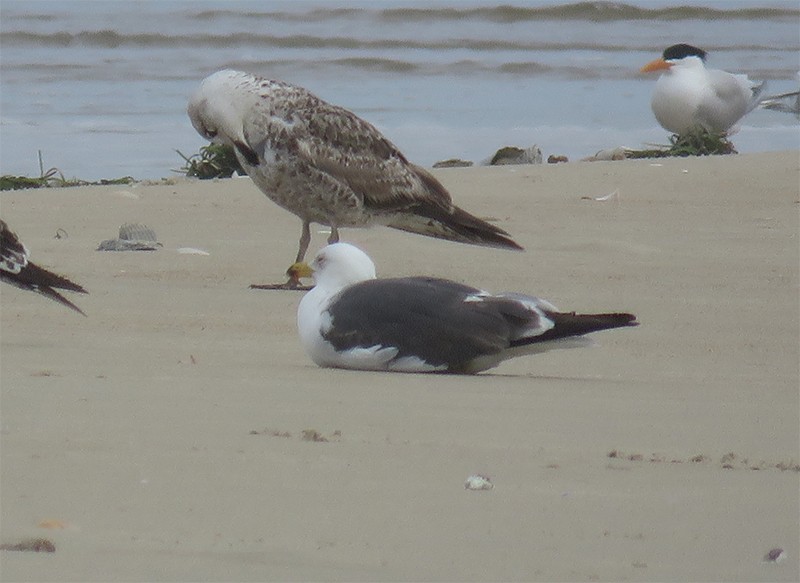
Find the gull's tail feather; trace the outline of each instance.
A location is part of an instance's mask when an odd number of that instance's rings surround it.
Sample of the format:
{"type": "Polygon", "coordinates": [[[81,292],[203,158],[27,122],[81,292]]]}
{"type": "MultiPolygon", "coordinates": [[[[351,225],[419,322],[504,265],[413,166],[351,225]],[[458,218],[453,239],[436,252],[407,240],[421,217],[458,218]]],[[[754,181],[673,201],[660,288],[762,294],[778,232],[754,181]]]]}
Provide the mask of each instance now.
{"type": "Polygon", "coordinates": [[[508,232],[477,217],[452,204],[450,194],[436,178],[421,167],[414,166],[414,171],[427,189],[436,195],[432,200],[443,201],[441,205],[428,201],[421,202],[410,210],[413,214],[405,213],[394,217],[386,223],[389,227],[437,238],[476,245],[514,250],[523,250],[523,248],[513,240],[508,232]]]}
{"type": "Polygon", "coordinates": [[[449,212],[445,210],[436,208],[419,208],[416,215],[398,216],[386,225],[397,229],[437,238],[469,244],[522,251],[523,247],[513,241],[507,232],[454,206],[449,212]]]}
{"type": "Polygon", "coordinates": [[[555,323],[552,328],[539,335],[519,339],[512,344],[517,345],[522,345],[555,340],[563,338],[581,336],[598,331],[622,327],[638,326],[639,324],[633,314],[625,313],[584,314],[556,312],[547,311],[546,316],[555,323]]]}

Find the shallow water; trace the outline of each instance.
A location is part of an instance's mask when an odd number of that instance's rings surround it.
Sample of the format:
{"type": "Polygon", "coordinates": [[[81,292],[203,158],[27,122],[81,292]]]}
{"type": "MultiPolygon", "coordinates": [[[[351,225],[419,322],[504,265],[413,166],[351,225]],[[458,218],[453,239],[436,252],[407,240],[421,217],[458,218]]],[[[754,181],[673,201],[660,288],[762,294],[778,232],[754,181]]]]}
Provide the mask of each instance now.
{"type": "MultiPolygon", "coordinates": [[[[676,8],[676,2],[582,3],[527,2],[502,7],[488,2],[413,2],[351,3],[344,9],[322,2],[36,2],[3,0],[0,6],[1,173],[39,175],[38,150],[42,151],[44,168],[57,167],[68,177],[95,179],[131,175],[138,179],[166,177],[183,164],[175,149],[191,155],[205,143],[192,129],[185,112],[187,99],[201,79],[218,68],[234,67],[303,85],[329,101],[347,107],[376,125],[414,161],[426,166],[451,156],[481,162],[503,145],[539,145],[545,154],[563,154],[575,160],[607,147],[665,143],[668,136],[651,115],[649,101],[655,78],[638,74],[638,68],[675,42],[689,42],[709,50],[709,65],[768,80],[768,94],[797,90],[800,65],[800,11],[796,1],[745,1],[705,2],[701,8],[676,8]]],[[[799,121],[789,114],[758,110],[746,117],[733,140],[740,152],[800,149],[799,121]]]]}

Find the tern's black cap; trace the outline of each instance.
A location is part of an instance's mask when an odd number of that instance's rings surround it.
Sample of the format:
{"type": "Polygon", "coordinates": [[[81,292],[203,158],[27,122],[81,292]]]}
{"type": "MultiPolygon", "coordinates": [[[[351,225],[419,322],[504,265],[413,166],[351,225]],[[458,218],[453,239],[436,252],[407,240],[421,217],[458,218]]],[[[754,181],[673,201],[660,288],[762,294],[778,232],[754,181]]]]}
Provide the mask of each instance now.
{"type": "Polygon", "coordinates": [[[676,60],[691,56],[699,57],[704,62],[707,54],[704,50],[688,44],[683,43],[681,44],[672,45],[663,51],[663,58],[665,61],[670,60],[676,60]]]}

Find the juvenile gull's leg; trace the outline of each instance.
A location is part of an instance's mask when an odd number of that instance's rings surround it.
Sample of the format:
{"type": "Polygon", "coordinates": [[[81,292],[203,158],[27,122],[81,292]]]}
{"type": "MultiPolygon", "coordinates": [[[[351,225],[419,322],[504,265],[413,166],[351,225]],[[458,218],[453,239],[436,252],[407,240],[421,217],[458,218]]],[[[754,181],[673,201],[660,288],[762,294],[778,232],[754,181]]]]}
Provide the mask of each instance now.
{"type": "Polygon", "coordinates": [[[328,244],[331,244],[339,242],[339,236],[338,229],[337,227],[332,225],[331,228],[331,233],[329,236],[328,240],[328,244]]]}
{"type": "MultiPolygon", "coordinates": [[[[314,286],[307,286],[302,284],[299,277],[295,272],[294,265],[301,262],[304,258],[311,240],[310,221],[304,220],[302,226],[301,234],[298,251],[295,263],[286,271],[289,278],[285,283],[273,284],[251,284],[250,289],[277,290],[288,290],[307,291],[314,286]]],[[[338,239],[338,231],[337,233],[337,241],[338,239]]]]}
{"type": "Polygon", "coordinates": [[[300,241],[295,263],[301,262],[304,258],[311,240],[310,225],[310,221],[303,220],[303,222],[300,241]]]}

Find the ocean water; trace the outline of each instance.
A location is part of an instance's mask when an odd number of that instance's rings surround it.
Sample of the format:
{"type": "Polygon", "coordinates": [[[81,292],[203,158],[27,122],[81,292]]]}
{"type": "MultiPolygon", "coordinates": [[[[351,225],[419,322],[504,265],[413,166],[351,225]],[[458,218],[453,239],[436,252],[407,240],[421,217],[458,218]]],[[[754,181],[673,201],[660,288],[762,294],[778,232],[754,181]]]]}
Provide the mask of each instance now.
{"type": "MultiPolygon", "coordinates": [[[[638,74],[638,69],[672,43],[687,42],[707,49],[711,66],[767,80],[770,95],[798,89],[800,85],[800,6],[796,0],[703,2],[681,7],[685,2],[648,1],[610,2],[415,2],[388,0],[382,2],[148,1],[73,1],[1,0],[0,5],[0,173],[39,175],[38,151],[42,152],[44,168],[57,167],[66,176],[93,180],[130,175],[138,179],[168,177],[183,164],[176,150],[192,155],[205,143],[185,116],[187,99],[204,76],[228,66],[299,84],[371,121],[415,162],[426,166],[443,159],[460,158],[481,162],[503,145],[539,146],[545,155],[560,154],[576,160],[604,148],[666,143],[669,134],[656,123],[648,105],[656,77],[638,74]]],[[[796,116],[758,109],[745,118],[733,140],[740,153],[800,149],[800,127],[796,116]]]]}

